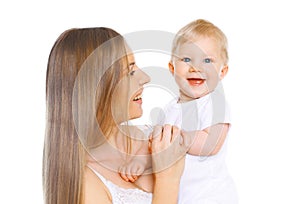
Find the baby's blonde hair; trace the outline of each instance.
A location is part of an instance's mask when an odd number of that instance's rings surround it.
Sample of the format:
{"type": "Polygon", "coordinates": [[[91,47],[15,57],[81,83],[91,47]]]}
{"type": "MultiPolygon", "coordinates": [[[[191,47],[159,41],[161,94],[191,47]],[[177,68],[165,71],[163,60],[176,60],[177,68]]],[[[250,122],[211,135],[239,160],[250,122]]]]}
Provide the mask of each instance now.
{"type": "Polygon", "coordinates": [[[179,46],[189,41],[193,42],[197,40],[197,38],[204,36],[207,37],[213,38],[219,43],[221,51],[221,56],[224,63],[225,64],[229,63],[228,62],[228,51],[227,38],[223,32],[216,26],[210,22],[206,20],[200,19],[193,21],[182,28],[178,31],[173,41],[172,50],[172,61],[174,57],[177,50],[179,46]]]}

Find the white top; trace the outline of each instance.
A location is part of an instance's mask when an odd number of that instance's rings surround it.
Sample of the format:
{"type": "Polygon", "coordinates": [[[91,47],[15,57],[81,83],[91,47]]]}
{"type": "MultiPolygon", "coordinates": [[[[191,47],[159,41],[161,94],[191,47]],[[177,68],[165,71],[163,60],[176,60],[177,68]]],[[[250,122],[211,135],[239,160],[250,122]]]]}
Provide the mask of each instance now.
{"type": "MultiPolygon", "coordinates": [[[[185,164],[185,168],[181,178],[179,198],[179,204],[192,204],[197,203],[210,204],[214,203],[223,204],[237,204],[237,196],[234,184],[227,170],[225,161],[226,146],[228,135],[220,151],[215,156],[194,156],[187,154],[185,164]]],[[[231,123],[228,103],[227,105],[224,95],[220,91],[215,91],[207,95],[198,99],[184,103],[177,103],[178,99],[172,100],[166,107],[164,111],[164,115],[159,117],[159,125],[168,124],[175,125],[186,131],[201,130],[219,123],[231,123]]]]}
{"type": "Polygon", "coordinates": [[[108,189],[111,195],[113,204],[151,204],[152,202],[152,193],[149,193],[136,188],[134,189],[128,189],[120,187],[117,185],[106,179],[96,171],[90,167],[88,166],[99,178],[104,184],[108,189]]]}

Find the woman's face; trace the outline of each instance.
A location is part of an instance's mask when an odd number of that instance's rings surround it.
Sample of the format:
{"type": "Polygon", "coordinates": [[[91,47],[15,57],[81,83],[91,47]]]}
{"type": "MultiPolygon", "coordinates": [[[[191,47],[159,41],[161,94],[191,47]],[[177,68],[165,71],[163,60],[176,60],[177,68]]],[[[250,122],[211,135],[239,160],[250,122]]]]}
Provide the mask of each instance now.
{"type": "Polygon", "coordinates": [[[115,99],[112,104],[113,114],[116,122],[118,123],[137,118],[142,116],[143,111],[142,108],[142,98],[143,86],[150,81],[150,77],[144,72],[136,65],[134,55],[132,54],[128,54],[127,59],[128,63],[128,67],[125,67],[123,76],[117,86],[113,98],[115,99]],[[123,101],[126,100],[126,103],[123,101]],[[126,112],[127,109],[127,114],[126,112]]]}

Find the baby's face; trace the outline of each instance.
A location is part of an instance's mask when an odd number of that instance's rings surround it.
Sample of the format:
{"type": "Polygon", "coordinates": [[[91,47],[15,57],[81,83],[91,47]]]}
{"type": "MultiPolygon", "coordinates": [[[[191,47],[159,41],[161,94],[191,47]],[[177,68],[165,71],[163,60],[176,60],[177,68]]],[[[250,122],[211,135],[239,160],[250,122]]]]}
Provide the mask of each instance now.
{"type": "Polygon", "coordinates": [[[221,53],[221,49],[217,42],[213,38],[205,37],[200,37],[194,42],[188,42],[181,45],[177,50],[176,56],[173,61],[169,65],[170,71],[173,73],[175,80],[179,87],[180,91],[180,101],[184,102],[199,98],[209,93],[215,89],[219,82],[226,74],[228,68],[224,65],[221,53]]]}

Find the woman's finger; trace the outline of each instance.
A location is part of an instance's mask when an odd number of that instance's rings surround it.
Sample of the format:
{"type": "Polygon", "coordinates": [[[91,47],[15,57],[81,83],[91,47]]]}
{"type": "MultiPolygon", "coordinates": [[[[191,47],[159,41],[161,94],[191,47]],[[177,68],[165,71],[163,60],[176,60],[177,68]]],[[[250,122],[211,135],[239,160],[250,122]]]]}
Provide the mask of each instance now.
{"type": "Polygon", "coordinates": [[[153,141],[152,134],[148,141],[148,150],[151,155],[152,152],[152,143],[153,141]]]}
{"type": "Polygon", "coordinates": [[[178,127],[174,126],[172,126],[171,137],[170,141],[174,141],[173,140],[177,138],[175,137],[178,137],[180,132],[178,127]]]}
{"type": "Polygon", "coordinates": [[[157,141],[161,141],[162,135],[162,126],[155,126],[153,129],[153,131],[151,137],[151,142],[155,141],[153,140],[157,141]]]}
{"type": "Polygon", "coordinates": [[[181,137],[179,128],[175,126],[165,125],[163,131],[162,136],[163,134],[161,141],[153,141],[152,149],[154,150],[152,154],[153,173],[158,172],[170,167],[180,159],[186,154],[186,149],[184,145],[181,137]]]}
{"type": "Polygon", "coordinates": [[[172,134],[172,126],[167,124],[168,125],[164,125],[162,132],[162,137],[165,142],[171,142],[172,134]]]}

